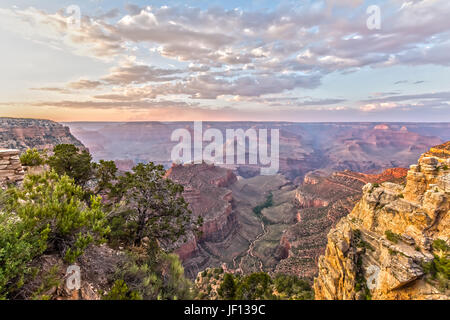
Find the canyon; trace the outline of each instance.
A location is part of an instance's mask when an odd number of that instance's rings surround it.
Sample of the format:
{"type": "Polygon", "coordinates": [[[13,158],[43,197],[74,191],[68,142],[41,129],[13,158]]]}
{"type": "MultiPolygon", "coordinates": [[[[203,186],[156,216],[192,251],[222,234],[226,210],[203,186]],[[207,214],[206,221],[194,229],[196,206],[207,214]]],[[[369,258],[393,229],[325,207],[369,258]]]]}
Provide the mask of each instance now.
{"type": "Polygon", "coordinates": [[[350,171],[336,172],[328,176],[321,176],[314,173],[308,174],[304,179],[304,183],[296,189],[295,200],[297,212],[295,224],[287,228],[281,238],[281,245],[285,248],[287,255],[276,268],[276,272],[293,274],[307,278],[311,278],[316,275],[319,256],[324,254],[326,245],[326,238],[329,231],[341,218],[349,214],[356,203],[362,197],[362,187],[369,182],[378,183],[386,181],[400,181],[404,180],[407,170],[402,168],[385,169],[381,174],[364,174],[350,171]]]}
{"type": "Polygon", "coordinates": [[[293,185],[281,175],[273,176],[260,176],[248,178],[237,177],[231,170],[210,164],[173,165],[167,172],[166,177],[184,186],[183,196],[188,203],[194,217],[201,216],[204,220],[200,236],[190,235],[189,240],[181,245],[175,250],[182,259],[186,274],[192,278],[196,277],[198,272],[210,267],[220,267],[238,272],[247,272],[252,268],[242,261],[250,254],[249,250],[252,242],[264,233],[264,226],[253,212],[253,208],[264,201],[266,195],[279,189],[286,185],[293,185]]]}
{"type": "Polygon", "coordinates": [[[405,184],[386,182],[379,184],[370,183],[364,186],[362,197],[348,216],[342,218],[329,233],[325,254],[320,257],[318,265],[319,272],[314,282],[315,295],[316,299],[431,299],[449,300],[450,296],[448,281],[448,267],[440,267],[448,263],[449,254],[450,206],[449,200],[450,190],[450,142],[433,147],[419,158],[417,164],[411,165],[407,175],[405,184]]]}
{"type": "Polygon", "coordinates": [[[347,171],[334,173],[329,176],[321,176],[317,174],[309,174],[304,178],[304,182],[299,188],[281,175],[268,177],[264,176],[245,178],[235,175],[231,170],[205,163],[201,164],[173,165],[167,172],[167,177],[184,186],[185,190],[183,194],[195,217],[200,216],[204,219],[201,237],[190,236],[190,240],[180,246],[176,251],[182,259],[188,276],[194,277],[205,268],[220,267],[230,272],[245,274],[260,271],[291,274],[311,279],[317,272],[317,260],[325,251],[327,233],[340,219],[349,213],[362,194],[362,187],[369,182],[398,181],[404,179],[407,170],[400,168],[390,169],[380,174],[364,174],[347,171]],[[255,208],[265,201],[270,194],[271,204],[257,212],[255,208]]]}
{"type": "MultiPolygon", "coordinates": [[[[280,150],[279,173],[295,183],[300,183],[306,173],[319,169],[329,174],[335,171],[351,170],[355,172],[378,173],[385,169],[396,167],[407,167],[431,146],[450,140],[450,125],[446,123],[302,123],[276,122],[206,122],[202,123],[204,130],[211,128],[219,129],[225,138],[227,129],[235,130],[240,129],[278,129],[280,133],[280,150]]],[[[117,160],[123,163],[153,162],[164,165],[168,169],[171,165],[171,150],[178,142],[171,141],[172,132],[177,129],[186,129],[193,135],[193,122],[71,122],[63,124],[69,127],[73,135],[83,143],[93,154],[94,159],[117,160]]],[[[226,167],[235,171],[239,175],[247,178],[259,175],[260,165],[241,164],[226,167]]],[[[233,142],[225,140],[224,144],[233,142]]]]}
{"type": "MultiPolygon", "coordinates": [[[[341,280],[329,279],[322,274],[327,267],[326,258],[332,251],[330,240],[344,222],[356,217],[349,218],[366,196],[368,183],[373,186],[402,186],[408,173],[407,189],[403,192],[405,201],[412,194],[411,173],[406,168],[428,149],[428,157],[436,157],[439,163],[445,160],[446,148],[429,148],[450,138],[450,125],[446,123],[435,124],[399,123],[380,124],[370,123],[310,123],[204,122],[205,128],[219,128],[223,133],[226,129],[275,128],[280,130],[280,173],[272,176],[260,176],[258,165],[216,165],[208,163],[178,165],[170,162],[170,151],[176,142],[170,142],[171,131],[181,127],[192,131],[192,123],[135,122],[131,123],[67,123],[63,125],[45,120],[0,118],[0,147],[17,149],[14,157],[28,148],[49,149],[60,143],[70,143],[89,150],[96,161],[101,159],[114,160],[120,171],[129,171],[136,163],[151,161],[166,166],[166,176],[184,186],[184,196],[194,216],[203,216],[202,236],[190,235],[188,241],[178,245],[176,251],[181,258],[187,275],[193,280],[200,271],[208,268],[221,267],[228,272],[246,274],[259,271],[292,274],[311,280],[316,276],[317,297],[342,299],[343,295],[329,294],[328,286],[341,280]]],[[[356,293],[346,293],[345,297],[357,297],[356,293]]],[[[17,165],[14,161],[8,158],[8,164],[17,165]]]]}

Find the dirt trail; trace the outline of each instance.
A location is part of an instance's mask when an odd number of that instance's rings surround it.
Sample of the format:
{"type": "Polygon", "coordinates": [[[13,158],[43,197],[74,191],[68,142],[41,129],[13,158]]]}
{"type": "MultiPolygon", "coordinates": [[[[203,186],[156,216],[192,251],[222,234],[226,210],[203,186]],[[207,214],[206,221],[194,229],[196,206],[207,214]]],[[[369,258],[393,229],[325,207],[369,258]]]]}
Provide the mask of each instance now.
{"type": "MultiPolygon", "coordinates": [[[[263,221],[261,221],[262,232],[258,234],[256,238],[250,244],[248,249],[245,254],[241,259],[238,267],[236,271],[243,273],[242,265],[246,257],[251,257],[259,262],[259,271],[263,271],[263,264],[260,258],[256,256],[253,252],[254,246],[255,248],[255,243],[261,239],[262,237],[266,235],[267,231],[266,227],[263,221]]],[[[239,257],[235,257],[233,260],[233,265],[236,265],[236,259],[239,257]]]]}

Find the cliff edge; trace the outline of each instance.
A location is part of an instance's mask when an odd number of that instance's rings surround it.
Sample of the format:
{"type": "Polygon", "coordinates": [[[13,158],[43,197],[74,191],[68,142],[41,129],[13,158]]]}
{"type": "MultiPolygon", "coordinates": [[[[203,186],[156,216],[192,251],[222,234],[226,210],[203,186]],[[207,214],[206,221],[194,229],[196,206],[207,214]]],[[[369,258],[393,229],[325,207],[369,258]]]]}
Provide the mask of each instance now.
{"type": "Polygon", "coordinates": [[[36,148],[39,150],[43,150],[47,149],[52,150],[55,145],[62,144],[73,144],[81,149],[85,149],[84,145],[72,135],[69,128],[53,121],[48,120],[34,119],[6,118],[0,116],[0,148],[9,149],[17,149],[23,152],[24,151],[29,148],[36,148]]]}
{"type": "Polygon", "coordinates": [[[449,272],[450,218],[449,214],[450,182],[450,141],[432,148],[421,156],[417,165],[410,166],[405,185],[386,182],[380,184],[370,183],[364,186],[362,199],[358,202],[350,214],[342,219],[329,233],[325,254],[319,258],[319,272],[314,281],[315,299],[322,299],[450,299],[449,272]]]}

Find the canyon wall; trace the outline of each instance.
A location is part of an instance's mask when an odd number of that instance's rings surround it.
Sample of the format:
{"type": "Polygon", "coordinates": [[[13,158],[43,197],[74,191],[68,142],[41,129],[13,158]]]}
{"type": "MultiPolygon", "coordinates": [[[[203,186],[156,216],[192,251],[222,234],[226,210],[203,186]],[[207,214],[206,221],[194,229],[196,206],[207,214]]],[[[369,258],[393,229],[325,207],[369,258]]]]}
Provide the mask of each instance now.
{"type": "MultiPolygon", "coordinates": [[[[450,139],[450,123],[444,123],[320,123],[256,122],[214,122],[204,121],[203,125],[204,129],[213,128],[220,130],[225,138],[227,129],[256,129],[278,129],[280,134],[280,173],[295,183],[300,183],[306,173],[319,169],[325,171],[329,174],[336,171],[350,170],[355,172],[378,173],[385,169],[395,167],[406,167],[415,162],[420,155],[431,147],[450,139]]],[[[100,159],[111,160],[130,160],[134,163],[151,161],[158,164],[162,164],[168,169],[171,165],[171,150],[179,142],[170,140],[172,132],[180,128],[187,129],[193,137],[193,122],[122,122],[118,123],[98,122],[76,122],[64,124],[70,127],[73,134],[83,142],[93,155],[95,162],[100,159]]],[[[247,164],[229,165],[237,174],[245,178],[249,178],[259,174],[261,165],[250,165],[247,160],[247,164]]],[[[226,138],[225,144],[234,143],[226,138]]],[[[204,142],[205,147],[210,142],[204,142]]]]}
{"type": "Polygon", "coordinates": [[[232,192],[228,187],[236,181],[236,176],[229,170],[204,163],[202,164],[180,165],[174,165],[167,171],[166,176],[175,182],[184,186],[183,196],[191,209],[195,220],[200,215],[203,219],[203,225],[201,228],[201,236],[190,235],[188,241],[180,245],[175,251],[183,261],[186,273],[194,278],[204,267],[211,265],[210,256],[220,256],[220,251],[215,244],[223,242],[237,227],[236,218],[232,209],[232,192]],[[208,254],[201,249],[209,246],[208,254]]]}
{"type": "Polygon", "coordinates": [[[327,235],[331,228],[343,217],[349,214],[356,203],[362,197],[362,187],[369,182],[397,181],[403,180],[406,175],[407,170],[402,168],[393,168],[385,171],[380,174],[364,174],[350,171],[336,172],[328,176],[322,176],[313,172],[306,175],[302,185],[296,190],[295,199],[297,210],[296,223],[286,229],[281,239],[280,244],[287,256],[277,265],[276,272],[287,273],[311,279],[318,273],[317,263],[320,255],[324,254],[327,241],[327,235]]]}
{"type": "Polygon", "coordinates": [[[343,218],[329,233],[325,255],[319,258],[319,273],[314,283],[315,299],[450,299],[448,265],[449,261],[450,227],[449,203],[450,189],[450,141],[432,148],[421,156],[417,165],[412,165],[408,171],[406,185],[386,182],[381,184],[368,184],[364,186],[362,198],[347,217],[343,218]]]}
{"type": "Polygon", "coordinates": [[[36,148],[41,151],[45,149],[52,150],[55,145],[62,144],[73,144],[78,147],[83,149],[85,148],[81,142],[72,135],[69,128],[58,123],[49,120],[31,119],[1,118],[0,116],[0,148],[11,149],[17,149],[21,151],[24,151],[29,148],[36,148]]]}
{"type": "Polygon", "coordinates": [[[222,267],[230,272],[245,273],[269,269],[276,262],[274,256],[280,237],[275,235],[276,240],[264,238],[274,236],[270,228],[280,229],[285,220],[291,221],[296,212],[291,214],[286,205],[292,201],[295,189],[282,175],[270,176],[260,176],[249,178],[237,178],[231,170],[205,163],[201,164],[172,165],[165,176],[184,186],[184,197],[192,211],[195,220],[197,216],[203,217],[202,236],[191,235],[186,243],[180,243],[175,252],[182,258],[186,273],[190,278],[195,278],[198,272],[210,267],[222,267]],[[263,210],[264,219],[253,212],[255,207],[265,202],[270,193],[274,194],[274,202],[273,211],[263,210]],[[271,220],[271,225],[264,226],[263,220],[271,220]]]}

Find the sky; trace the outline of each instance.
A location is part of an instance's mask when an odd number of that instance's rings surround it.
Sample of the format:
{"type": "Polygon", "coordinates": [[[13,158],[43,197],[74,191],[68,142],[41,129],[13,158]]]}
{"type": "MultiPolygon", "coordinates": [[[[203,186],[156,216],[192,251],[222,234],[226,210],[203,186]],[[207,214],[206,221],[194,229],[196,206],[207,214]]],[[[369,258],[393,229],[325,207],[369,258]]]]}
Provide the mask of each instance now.
{"type": "Polygon", "coordinates": [[[218,1],[194,0],[190,1],[54,0],[2,0],[0,7],[0,116],[50,119],[57,121],[186,121],[203,120],[232,121],[379,121],[448,122],[450,117],[450,0],[378,0],[218,1]]]}

